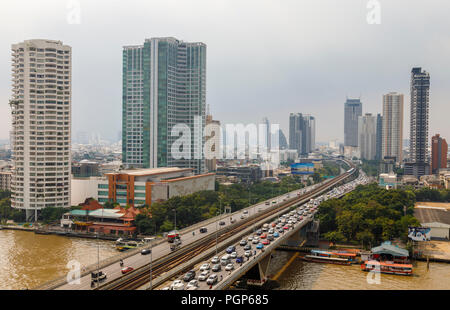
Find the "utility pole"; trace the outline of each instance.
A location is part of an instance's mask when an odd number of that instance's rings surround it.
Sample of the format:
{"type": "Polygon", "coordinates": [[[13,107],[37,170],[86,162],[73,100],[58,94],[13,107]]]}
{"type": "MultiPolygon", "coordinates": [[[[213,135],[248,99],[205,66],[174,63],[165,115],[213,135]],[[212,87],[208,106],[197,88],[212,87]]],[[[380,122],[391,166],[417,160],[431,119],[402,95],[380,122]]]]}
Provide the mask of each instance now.
{"type": "Polygon", "coordinates": [[[174,225],[174,229],[176,232],[176,209],[172,209],[172,212],[173,210],[175,214],[174,225]]]}

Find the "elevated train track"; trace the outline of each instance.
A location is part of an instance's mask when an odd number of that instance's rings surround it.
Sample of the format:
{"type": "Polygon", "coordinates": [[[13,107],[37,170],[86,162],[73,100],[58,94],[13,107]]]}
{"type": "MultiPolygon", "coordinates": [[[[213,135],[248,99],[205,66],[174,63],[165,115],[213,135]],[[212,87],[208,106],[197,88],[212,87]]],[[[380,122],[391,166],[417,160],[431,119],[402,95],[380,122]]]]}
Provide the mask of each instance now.
{"type": "MultiPolygon", "coordinates": [[[[195,257],[216,245],[216,233],[211,233],[203,238],[185,246],[174,252],[153,261],[151,270],[150,263],[135,270],[131,273],[120,277],[101,286],[94,289],[105,290],[133,290],[141,287],[150,281],[150,271],[153,279],[156,279],[181,264],[189,261],[195,257]]],[[[310,192],[303,195],[291,198],[285,202],[273,207],[262,214],[257,214],[249,218],[245,221],[240,221],[218,231],[218,244],[223,241],[261,221],[270,217],[279,212],[287,209],[303,201],[308,200],[316,196],[320,193],[338,184],[353,175],[356,171],[355,166],[347,160],[342,160],[352,168],[341,175],[322,184],[310,192]]],[[[182,273],[190,269],[196,263],[194,262],[182,270],[182,273]]]]}

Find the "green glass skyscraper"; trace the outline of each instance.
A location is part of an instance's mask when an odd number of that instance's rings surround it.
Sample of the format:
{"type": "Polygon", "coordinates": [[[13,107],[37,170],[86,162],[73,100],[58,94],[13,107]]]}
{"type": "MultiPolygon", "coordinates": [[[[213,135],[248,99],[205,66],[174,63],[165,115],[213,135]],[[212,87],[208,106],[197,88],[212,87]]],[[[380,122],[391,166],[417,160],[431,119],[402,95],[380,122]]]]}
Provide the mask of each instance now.
{"type": "Polygon", "coordinates": [[[125,167],[141,167],[145,168],[166,167],[173,167],[194,168],[197,174],[205,171],[205,163],[203,153],[206,104],[206,44],[197,42],[193,43],[182,42],[174,38],[153,38],[145,40],[144,45],[138,46],[125,46],[123,50],[123,85],[122,160],[125,167]],[[172,136],[171,132],[176,124],[182,124],[190,129],[190,158],[177,159],[171,152],[172,145],[180,136],[172,136]]]}

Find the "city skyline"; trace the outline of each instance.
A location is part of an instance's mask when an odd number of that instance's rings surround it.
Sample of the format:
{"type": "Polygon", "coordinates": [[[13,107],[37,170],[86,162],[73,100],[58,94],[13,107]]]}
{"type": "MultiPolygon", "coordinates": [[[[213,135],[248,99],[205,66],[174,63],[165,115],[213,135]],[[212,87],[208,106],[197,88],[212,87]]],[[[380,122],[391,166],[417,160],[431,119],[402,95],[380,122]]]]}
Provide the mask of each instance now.
{"type": "MultiPolygon", "coordinates": [[[[115,141],[121,117],[121,51],[124,44],[143,42],[142,38],[173,36],[189,41],[201,41],[208,45],[207,100],[211,107],[212,115],[223,123],[256,123],[266,114],[272,123],[279,123],[282,130],[288,133],[288,113],[303,110],[317,117],[317,141],[338,140],[343,141],[343,119],[335,119],[340,111],[340,103],[347,97],[360,97],[364,104],[363,113],[381,113],[380,98],[392,89],[405,94],[405,100],[409,102],[408,77],[411,66],[421,66],[433,73],[433,88],[430,94],[430,104],[435,111],[447,111],[445,83],[449,78],[449,61],[443,57],[449,51],[449,35],[438,29],[447,29],[448,22],[434,4],[425,9],[432,13],[433,25],[426,24],[419,29],[406,16],[396,16],[406,2],[409,9],[409,16],[421,16],[424,7],[405,1],[383,4],[383,22],[379,25],[368,25],[365,19],[367,11],[364,4],[353,1],[341,6],[329,2],[324,11],[310,2],[301,6],[291,1],[280,4],[268,4],[254,20],[255,26],[245,31],[230,26],[226,28],[213,19],[218,16],[221,22],[228,16],[240,21],[251,9],[251,3],[242,5],[242,12],[236,12],[231,4],[221,3],[220,10],[204,1],[197,4],[206,10],[196,13],[194,8],[187,8],[189,12],[208,19],[213,32],[196,25],[186,30],[181,26],[186,17],[177,13],[177,22],[172,24],[157,17],[173,7],[162,2],[155,2],[153,6],[137,5],[144,11],[151,8],[152,22],[134,21],[105,35],[104,25],[115,27],[112,22],[122,14],[115,5],[102,4],[109,8],[109,15],[95,19],[90,18],[94,9],[102,6],[101,2],[93,4],[81,2],[81,24],[68,24],[66,18],[68,11],[63,3],[47,1],[38,5],[44,7],[54,4],[54,13],[46,12],[46,22],[37,17],[19,13],[20,1],[7,6],[0,14],[4,23],[12,26],[21,24],[20,36],[16,32],[6,33],[0,53],[0,100],[5,103],[0,107],[0,139],[8,139],[11,128],[10,109],[7,103],[10,97],[9,65],[8,46],[28,38],[41,38],[61,40],[75,48],[78,52],[73,56],[74,78],[73,132],[98,130],[104,138],[115,141]],[[403,26],[422,32],[433,33],[441,39],[439,48],[430,50],[431,38],[420,36],[414,39],[399,37],[398,17],[402,18],[403,26]],[[285,21],[277,18],[268,33],[275,44],[261,45],[264,39],[255,30],[264,27],[263,20],[273,13],[290,18],[285,21]],[[332,46],[327,43],[331,37],[344,38],[346,30],[358,26],[351,39],[362,39],[365,46],[347,48],[345,39],[340,45],[332,46]],[[317,50],[302,43],[289,41],[289,50],[282,53],[270,46],[284,44],[293,34],[289,28],[299,29],[296,33],[304,42],[317,44],[317,50]],[[325,32],[320,34],[304,28],[301,19],[294,18],[293,14],[310,15],[306,20],[314,25],[324,22],[325,32]],[[261,70],[263,62],[273,73],[273,79],[267,79],[261,70]],[[110,53],[99,55],[90,53],[91,48],[106,48],[110,53]],[[233,37],[239,46],[239,53],[225,42],[233,37]],[[394,39],[398,40],[389,49],[383,50],[378,47],[394,39]],[[386,28],[390,29],[390,37],[384,38],[386,28]],[[130,27],[139,27],[138,31],[130,32],[130,27]],[[92,109],[90,115],[83,114],[87,109],[92,109]],[[341,20],[346,9],[346,20],[341,20]],[[254,40],[246,40],[251,36],[256,36],[254,40]],[[12,21],[11,16],[20,16],[12,21]],[[253,113],[257,105],[259,112],[253,113]],[[236,110],[240,112],[236,121],[236,110]],[[235,73],[238,65],[240,74],[235,73]],[[100,43],[97,37],[103,37],[100,43]],[[277,109],[272,109],[275,102],[277,109]]],[[[450,136],[450,129],[446,124],[444,113],[430,112],[430,132],[441,132],[443,136],[450,136]]],[[[405,117],[404,136],[409,136],[409,120],[405,117]]],[[[180,9],[186,8],[183,3],[178,5],[180,9]]],[[[403,113],[409,114],[408,106],[403,113]]]]}

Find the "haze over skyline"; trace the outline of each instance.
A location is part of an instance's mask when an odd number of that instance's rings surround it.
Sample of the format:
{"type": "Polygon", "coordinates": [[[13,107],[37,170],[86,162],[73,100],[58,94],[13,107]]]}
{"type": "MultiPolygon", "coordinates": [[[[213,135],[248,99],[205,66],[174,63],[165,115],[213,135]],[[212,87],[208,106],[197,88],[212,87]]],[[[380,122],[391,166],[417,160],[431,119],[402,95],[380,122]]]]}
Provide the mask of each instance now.
{"type": "Polygon", "coordinates": [[[8,139],[11,128],[11,112],[8,102],[11,97],[11,44],[37,38],[59,40],[72,47],[73,58],[72,139],[78,131],[98,132],[106,138],[115,140],[121,128],[122,106],[122,46],[142,44],[145,38],[170,36],[184,41],[205,43],[207,47],[207,102],[214,117],[223,123],[259,123],[264,116],[272,123],[278,123],[288,137],[289,114],[298,112],[316,116],[316,141],[343,140],[344,128],[344,103],[347,98],[361,98],[364,113],[382,113],[382,95],[394,91],[404,94],[404,138],[409,138],[409,120],[410,106],[409,85],[411,68],[420,67],[430,73],[430,137],[439,132],[443,138],[450,138],[448,86],[450,79],[450,21],[447,16],[450,6],[449,2],[436,0],[426,1],[379,1],[381,5],[381,25],[369,25],[366,20],[368,11],[365,0],[347,0],[338,2],[329,0],[238,1],[234,0],[212,1],[86,1],[49,1],[3,0],[0,15],[0,26],[4,29],[0,47],[0,139],[8,139]],[[79,2],[81,10],[81,24],[68,24],[68,15],[72,10],[66,6],[72,2],[79,2]]]}

